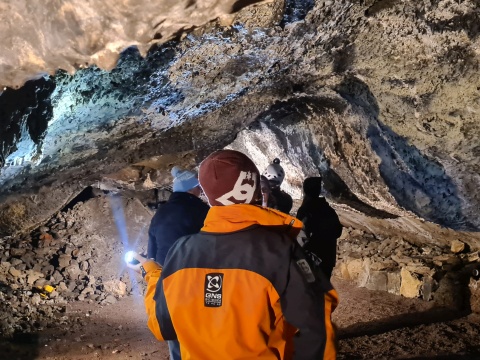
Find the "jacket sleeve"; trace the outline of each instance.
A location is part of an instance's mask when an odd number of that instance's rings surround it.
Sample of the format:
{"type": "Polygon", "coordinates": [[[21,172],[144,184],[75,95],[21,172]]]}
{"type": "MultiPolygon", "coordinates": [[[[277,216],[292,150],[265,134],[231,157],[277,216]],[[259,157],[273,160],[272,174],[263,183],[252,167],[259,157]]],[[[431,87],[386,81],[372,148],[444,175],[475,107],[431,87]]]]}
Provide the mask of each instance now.
{"type": "Polygon", "coordinates": [[[287,214],[289,214],[293,206],[293,200],[291,196],[282,190],[280,190],[279,195],[279,199],[277,199],[277,204],[281,211],[287,214]]]}
{"type": "Polygon", "coordinates": [[[287,194],[286,199],[286,208],[288,208],[288,211],[285,213],[289,214],[293,206],[293,200],[291,196],[287,194]]]}
{"type": "Polygon", "coordinates": [[[305,216],[305,211],[302,205],[298,210],[296,216],[299,220],[303,221],[303,219],[305,216]]]}
{"type": "Polygon", "coordinates": [[[147,288],[145,296],[145,306],[148,317],[148,326],[151,331],[158,340],[163,341],[164,339],[161,331],[159,322],[157,318],[157,306],[155,296],[157,285],[161,275],[162,269],[158,264],[153,261],[146,261],[143,266],[146,272],[145,279],[147,283],[147,288]]]}
{"type": "Polygon", "coordinates": [[[280,299],[283,313],[287,322],[297,328],[298,331],[294,338],[294,359],[311,360],[331,360],[336,359],[336,342],[335,331],[331,319],[331,314],[338,303],[338,295],[326,278],[319,279],[314,274],[306,261],[292,257],[289,270],[289,279],[285,290],[282,294],[280,299]]]}
{"type": "Polygon", "coordinates": [[[156,258],[157,250],[157,246],[155,237],[152,230],[152,226],[151,224],[149,229],[148,236],[147,255],[148,260],[149,259],[154,259],[156,258]]]}

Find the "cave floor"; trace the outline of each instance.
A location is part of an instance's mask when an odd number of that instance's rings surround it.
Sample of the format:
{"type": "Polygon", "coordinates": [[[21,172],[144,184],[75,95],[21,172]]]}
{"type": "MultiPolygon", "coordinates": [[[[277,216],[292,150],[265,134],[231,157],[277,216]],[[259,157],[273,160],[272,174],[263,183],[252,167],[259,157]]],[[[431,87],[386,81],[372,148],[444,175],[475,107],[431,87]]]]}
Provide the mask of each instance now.
{"type": "MultiPolygon", "coordinates": [[[[339,330],[339,359],[480,359],[480,316],[464,314],[445,309],[433,309],[431,304],[417,299],[408,299],[382,292],[359,288],[343,280],[335,279],[333,281],[340,295],[341,303],[334,314],[334,320],[339,330]]],[[[165,343],[158,343],[146,328],[146,319],[142,298],[138,296],[128,296],[109,306],[100,306],[95,303],[77,302],[68,305],[67,315],[74,320],[67,326],[49,328],[42,332],[33,336],[17,338],[15,342],[0,342],[0,359],[81,360],[97,358],[102,359],[168,359],[168,350],[165,343]]]]}

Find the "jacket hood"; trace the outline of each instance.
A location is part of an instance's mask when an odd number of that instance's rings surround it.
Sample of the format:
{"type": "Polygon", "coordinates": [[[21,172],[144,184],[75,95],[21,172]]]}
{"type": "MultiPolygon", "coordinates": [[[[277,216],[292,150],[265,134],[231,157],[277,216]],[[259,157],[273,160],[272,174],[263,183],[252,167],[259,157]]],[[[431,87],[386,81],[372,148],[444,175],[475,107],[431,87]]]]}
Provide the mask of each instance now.
{"type": "Polygon", "coordinates": [[[276,231],[287,233],[293,239],[295,239],[303,226],[302,222],[296,218],[276,210],[259,206],[247,204],[238,204],[226,206],[215,206],[211,207],[204,222],[204,226],[200,231],[214,233],[228,233],[238,231],[255,225],[266,226],[271,228],[276,231]]]}

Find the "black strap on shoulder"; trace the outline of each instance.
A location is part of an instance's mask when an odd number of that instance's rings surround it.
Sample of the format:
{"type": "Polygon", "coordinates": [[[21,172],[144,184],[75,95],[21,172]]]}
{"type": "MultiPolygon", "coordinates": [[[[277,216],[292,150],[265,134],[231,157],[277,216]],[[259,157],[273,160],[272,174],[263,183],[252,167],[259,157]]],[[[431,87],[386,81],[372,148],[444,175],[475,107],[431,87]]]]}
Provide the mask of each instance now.
{"type": "Polygon", "coordinates": [[[309,257],[297,242],[295,242],[292,256],[295,262],[302,273],[306,281],[325,293],[333,289],[333,287],[327,277],[323,272],[319,266],[311,259],[309,257]]]}
{"type": "Polygon", "coordinates": [[[161,277],[157,284],[156,290],[154,298],[156,302],[156,316],[159,323],[161,333],[164,340],[176,340],[177,336],[169,313],[163,288],[162,278],[161,277]]]}

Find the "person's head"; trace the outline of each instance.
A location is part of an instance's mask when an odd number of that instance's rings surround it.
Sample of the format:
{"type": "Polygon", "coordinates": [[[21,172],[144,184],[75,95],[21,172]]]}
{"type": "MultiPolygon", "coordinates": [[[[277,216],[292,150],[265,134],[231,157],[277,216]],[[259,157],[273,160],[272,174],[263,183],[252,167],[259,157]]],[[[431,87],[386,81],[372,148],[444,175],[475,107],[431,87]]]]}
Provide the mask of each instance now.
{"type": "Polygon", "coordinates": [[[237,204],[261,204],[260,174],[257,168],[251,159],[244,154],[240,152],[232,150],[220,150],[211,154],[200,164],[199,173],[199,182],[208,201],[211,206],[223,206],[237,204]]]}
{"type": "Polygon", "coordinates": [[[275,188],[280,186],[283,181],[285,176],[285,172],[280,164],[280,160],[276,157],[271,164],[267,166],[263,174],[268,180],[271,188],[275,188]]]}
{"type": "Polygon", "coordinates": [[[199,182],[196,174],[188,170],[183,170],[175,165],[170,172],[174,178],[173,183],[173,192],[188,192],[198,196],[200,195],[201,191],[199,187],[199,182]]]}
{"type": "Polygon", "coordinates": [[[303,190],[306,197],[315,198],[319,197],[321,192],[322,186],[322,178],[320,177],[309,177],[304,180],[303,185],[303,190]]]}

